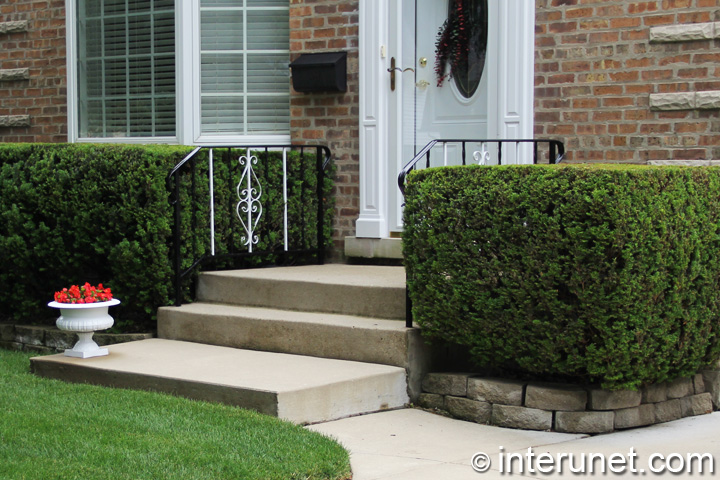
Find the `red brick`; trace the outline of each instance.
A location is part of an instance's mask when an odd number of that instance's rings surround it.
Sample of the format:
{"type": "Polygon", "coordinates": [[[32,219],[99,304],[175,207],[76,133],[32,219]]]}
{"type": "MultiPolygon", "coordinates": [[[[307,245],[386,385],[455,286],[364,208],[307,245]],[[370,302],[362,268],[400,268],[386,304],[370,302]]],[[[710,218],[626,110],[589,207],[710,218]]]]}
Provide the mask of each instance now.
{"type": "Polygon", "coordinates": [[[337,5],[318,5],[314,7],[314,11],[316,15],[322,15],[333,14],[337,12],[337,5]]]}
{"type": "Polygon", "coordinates": [[[599,100],[596,98],[575,98],[572,102],[572,108],[577,109],[590,109],[597,108],[599,104],[599,100]]]}
{"type": "Polygon", "coordinates": [[[715,64],[720,62],[720,51],[715,53],[701,54],[697,54],[693,56],[692,62],[695,64],[704,63],[711,63],[715,64]]]}
{"type": "Polygon", "coordinates": [[[690,8],[692,5],[692,0],[662,0],[662,7],[664,10],[668,10],[682,8],[690,8]]]}
{"type": "Polygon", "coordinates": [[[640,75],[638,71],[626,71],[622,72],[610,73],[610,78],[615,82],[633,82],[638,80],[640,75]]]}
{"type": "Polygon", "coordinates": [[[623,87],[620,85],[606,85],[602,86],[598,86],[593,89],[593,93],[600,96],[607,95],[621,95],[623,91],[623,87]]]}
{"type": "Polygon", "coordinates": [[[562,33],[566,33],[573,32],[577,30],[578,26],[577,22],[559,22],[557,23],[553,23],[548,26],[548,31],[554,34],[562,33]]]}
{"type": "Polygon", "coordinates": [[[667,25],[674,24],[676,21],[675,15],[655,15],[653,16],[645,16],[643,20],[646,26],[650,26],[667,25]]]}
{"type": "Polygon", "coordinates": [[[592,120],[596,122],[618,121],[622,120],[622,112],[618,111],[597,111],[593,113],[592,120]]]}
{"type": "Polygon", "coordinates": [[[679,55],[667,57],[662,58],[659,63],[659,66],[665,66],[677,63],[690,63],[691,59],[691,55],[686,54],[684,55],[679,55]]]}
{"type": "Polygon", "coordinates": [[[628,5],[628,13],[632,15],[637,13],[641,13],[652,12],[657,11],[658,5],[656,1],[652,2],[634,2],[628,5]]]}
{"type": "Polygon", "coordinates": [[[635,27],[639,27],[641,24],[641,19],[636,17],[624,17],[622,18],[615,18],[610,21],[610,28],[617,29],[623,29],[635,27]]]}
{"type": "Polygon", "coordinates": [[[697,122],[676,122],[674,130],[677,133],[701,133],[709,131],[709,121],[699,121],[697,122]]]}
{"type": "Polygon", "coordinates": [[[683,160],[708,159],[706,153],[705,149],[682,149],[678,150],[675,150],[672,152],[674,159],[683,160]]]}
{"type": "Polygon", "coordinates": [[[708,75],[708,68],[693,68],[689,69],[678,69],[678,77],[681,78],[689,79],[706,78],[708,75]]]}
{"type": "Polygon", "coordinates": [[[633,98],[625,97],[607,97],[602,99],[602,105],[605,107],[622,107],[631,106],[635,104],[633,98]]]}
{"type": "Polygon", "coordinates": [[[678,14],[677,23],[681,24],[688,23],[704,23],[713,21],[713,15],[708,11],[703,12],[680,13],[678,14]]]}
{"type": "Polygon", "coordinates": [[[593,16],[594,10],[592,7],[582,7],[584,8],[567,9],[565,12],[565,18],[589,18],[593,16]]]}
{"type": "Polygon", "coordinates": [[[553,75],[548,78],[548,84],[571,83],[575,81],[575,75],[571,74],[559,74],[557,75],[553,75]]]}
{"type": "Polygon", "coordinates": [[[579,29],[585,31],[590,30],[594,30],[607,29],[609,25],[608,20],[604,19],[591,19],[589,20],[581,21],[579,24],[579,29]]]}
{"type": "Polygon", "coordinates": [[[322,29],[316,29],[312,30],[313,36],[313,38],[325,38],[332,37],[336,36],[336,29],[334,28],[326,28],[322,29]]]}
{"type": "Polygon", "coordinates": [[[596,16],[611,17],[617,17],[625,15],[624,6],[623,8],[622,2],[616,2],[616,4],[611,4],[611,2],[601,2],[604,6],[596,8],[596,16]]]}
{"type": "Polygon", "coordinates": [[[637,68],[642,69],[652,66],[654,63],[653,59],[649,57],[643,58],[633,58],[625,60],[625,67],[628,68],[633,69],[637,68]]]}
{"type": "Polygon", "coordinates": [[[649,70],[647,71],[643,71],[641,74],[642,79],[651,81],[667,79],[671,79],[674,75],[672,70],[649,70]]]}
{"type": "Polygon", "coordinates": [[[609,31],[610,32],[594,33],[589,34],[589,42],[593,44],[610,43],[616,43],[619,39],[619,32],[615,32],[609,31]]]}
{"type": "Polygon", "coordinates": [[[567,61],[562,63],[562,71],[567,72],[581,72],[590,70],[590,63],[587,61],[567,61]]]}
{"type": "Polygon", "coordinates": [[[314,28],[321,27],[325,26],[325,18],[321,17],[311,17],[302,19],[302,28],[314,28]]]}

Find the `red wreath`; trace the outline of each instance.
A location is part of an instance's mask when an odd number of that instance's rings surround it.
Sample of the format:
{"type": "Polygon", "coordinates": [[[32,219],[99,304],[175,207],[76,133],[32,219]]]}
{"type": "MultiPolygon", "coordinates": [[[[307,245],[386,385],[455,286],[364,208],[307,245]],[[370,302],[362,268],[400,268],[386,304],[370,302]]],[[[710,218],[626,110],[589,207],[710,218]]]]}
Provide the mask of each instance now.
{"type": "Polygon", "coordinates": [[[443,24],[439,31],[436,43],[436,55],[435,70],[437,78],[437,86],[440,87],[445,80],[452,78],[453,70],[457,68],[460,62],[467,58],[469,47],[469,39],[470,29],[467,23],[468,14],[463,0],[453,0],[447,20],[443,24]],[[446,69],[449,63],[450,69],[446,69]]]}

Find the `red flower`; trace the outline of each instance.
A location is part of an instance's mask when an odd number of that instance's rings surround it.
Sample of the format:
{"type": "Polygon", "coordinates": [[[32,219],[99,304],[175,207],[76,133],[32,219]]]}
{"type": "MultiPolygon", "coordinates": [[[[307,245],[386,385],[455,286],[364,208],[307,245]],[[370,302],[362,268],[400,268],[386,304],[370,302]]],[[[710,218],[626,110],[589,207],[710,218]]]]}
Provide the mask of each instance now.
{"type": "Polygon", "coordinates": [[[87,282],[81,287],[74,285],[69,288],[64,288],[60,291],[55,293],[54,298],[57,303],[76,303],[80,304],[102,302],[112,300],[113,297],[110,288],[106,288],[100,283],[96,288],[87,282]]]}

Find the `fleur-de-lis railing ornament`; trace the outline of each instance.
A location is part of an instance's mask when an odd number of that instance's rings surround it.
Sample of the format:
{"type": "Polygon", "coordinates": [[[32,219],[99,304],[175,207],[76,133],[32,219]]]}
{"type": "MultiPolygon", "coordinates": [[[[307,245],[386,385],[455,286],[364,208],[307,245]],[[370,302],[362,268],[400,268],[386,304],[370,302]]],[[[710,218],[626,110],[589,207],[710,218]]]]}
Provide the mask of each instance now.
{"type": "Polygon", "coordinates": [[[490,154],[487,149],[487,144],[482,144],[481,150],[473,152],[473,156],[474,160],[480,165],[489,165],[491,158],[490,154]]]}
{"type": "Polygon", "coordinates": [[[242,171],[242,175],[237,187],[237,193],[239,200],[236,209],[237,214],[243,226],[245,233],[241,238],[242,244],[248,247],[248,252],[252,253],[254,245],[258,244],[259,238],[255,232],[263,211],[262,204],[260,201],[262,194],[262,186],[255,172],[254,166],[257,165],[258,158],[252,154],[248,148],[245,156],[240,156],[238,160],[242,171]]]}

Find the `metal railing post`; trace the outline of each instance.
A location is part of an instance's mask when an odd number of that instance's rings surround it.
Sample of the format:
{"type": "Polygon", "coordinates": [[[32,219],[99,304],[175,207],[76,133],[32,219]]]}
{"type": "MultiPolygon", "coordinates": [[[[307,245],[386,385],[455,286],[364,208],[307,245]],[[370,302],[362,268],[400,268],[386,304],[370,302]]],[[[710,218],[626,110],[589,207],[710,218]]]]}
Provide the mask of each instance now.
{"type": "Polygon", "coordinates": [[[181,211],[180,192],[179,179],[176,174],[172,177],[174,180],[174,193],[175,197],[174,214],[173,234],[174,242],[173,248],[174,254],[174,279],[175,301],[175,306],[180,306],[182,303],[182,295],[181,254],[180,250],[181,236],[180,231],[181,211]]]}
{"type": "Polygon", "coordinates": [[[321,155],[321,150],[319,146],[316,151],[316,161],[317,179],[316,181],[317,185],[316,189],[318,205],[317,216],[317,245],[319,250],[318,255],[318,264],[324,264],[325,260],[324,229],[324,180],[325,180],[323,164],[324,164],[324,160],[321,155]]]}

